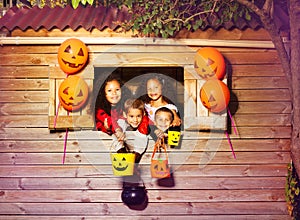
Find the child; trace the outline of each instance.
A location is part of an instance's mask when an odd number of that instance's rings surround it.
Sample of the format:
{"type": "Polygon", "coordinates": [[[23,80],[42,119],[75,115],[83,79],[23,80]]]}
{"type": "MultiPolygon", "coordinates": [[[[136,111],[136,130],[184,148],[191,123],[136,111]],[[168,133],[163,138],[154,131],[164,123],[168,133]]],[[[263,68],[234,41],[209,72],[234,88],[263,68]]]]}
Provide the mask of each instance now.
{"type": "Polygon", "coordinates": [[[177,107],[166,97],[163,94],[164,85],[164,81],[158,76],[155,75],[147,80],[146,83],[146,95],[144,95],[145,108],[147,112],[148,116],[152,123],[153,125],[154,121],[154,116],[157,109],[161,107],[166,107],[170,109],[173,113],[174,115],[174,119],[172,123],[172,126],[180,126],[181,124],[181,120],[179,116],[177,107]]]}
{"type": "Polygon", "coordinates": [[[122,85],[121,80],[113,75],[110,75],[104,82],[101,87],[96,101],[95,113],[96,129],[100,131],[104,132],[110,135],[114,134],[119,141],[124,141],[124,135],[122,130],[118,124],[117,125],[117,120],[123,116],[123,112],[122,107],[123,101],[130,91],[125,89],[127,88],[122,85]]]}
{"type": "MultiPolygon", "coordinates": [[[[154,125],[151,125],[151,136],[156,142],[158,138],[159,139],[166,138],[164,139],[169,138],[168,133],[170,131],[175,131],[180,132],[180,127],[178,126],[171,126],[174,119],[174,115],[172,111],[166,107],[162,107],[158,109],[157,109],[155,113],[154,125]]],[[[175,136],[172,136],[172,139],[169,143],[174,143],[173,145],[171,144],[170,145],[171,148],[175,148],[175,143],[179,141],[179,137],[175,136]]],[[[179,145],[177,144],[176,144],[177,147],[179,145]]]]}
{"type": "MultiPolygon", "coordinates": [[[[169,125],[170,129],[177,131],[180,131],[181,121],[178,111],[177,107],[165,96],[162,94],[166,94],[167,90],[164,80],[157,74],[152,76],[146,80],[146,85],[141,85],[140,89],[146,88],[146,91],[143,93],[142,91],[138,91],[137,94],[142,96],[145,103],[145,108],[147,112],[148,116],[150,120],[151,130],[151,137],[156,141],[157,137],[162,138],[163,135],[165,131],[160,130],[157,130],[157,127],[151,125],[155,125],[155,114],[158,108],[165,107],[171,110],[173,114],[173,118],[171,124],[169,125]],[[154,131],[156,131],[156,135],[155,133],[154,131]]],[[[172,145],[169,147],[173,148],[176,147],[172,145]]]]}
{"type": "Polygon", "coordinates": [[[148,137],[147,136],[150,132],[149,124],[149,120],[145,113],[144,102],[139,99],[127,99],[124,104],[124,119],[119,119],[118,122],[119,125],[124,132],[124,136],[132,131],[133,136],[133,140],[126,138],[125,147],[118,150],[118,152],[123,152],[132,151],[136,154],[136,158],[135,162],[138,163],[146,150],[148,141],[148,137]]]}
{"type": "Polygon", "coordinates": [[[158,138],[162,138],[167,137],[167,133],[174,119],[174,115],[172,111],[168,108],[166,107],[162,107],[158,109],[157,109],[155,113],[154,121],[154,125],[156,126],[151,126],[151,134],[152,138],[156,141],[158,138]]]}

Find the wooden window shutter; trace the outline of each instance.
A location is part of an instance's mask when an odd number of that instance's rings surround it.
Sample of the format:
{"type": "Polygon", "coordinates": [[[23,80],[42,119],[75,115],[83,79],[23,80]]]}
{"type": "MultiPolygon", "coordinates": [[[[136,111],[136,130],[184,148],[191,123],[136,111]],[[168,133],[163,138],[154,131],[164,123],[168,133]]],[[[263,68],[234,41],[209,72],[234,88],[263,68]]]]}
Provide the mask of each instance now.
{"type": "Polygon", "coordinates": [[[66,78],[66,74],[61,71],[58,67],[50,67],[49,80],[49,118],[48,125],[49,129],[54,130],[66,129],[67,128],[76,130],[81,129],[94,129],[93,96],[92,98],[93,90],[93,85],[94,73],[93,66],[88,65],[80,72],[75,75],[80,76],[88,85],[89,89],[89,94],[87,102],[80,110],[68,113],[59,103],[58,90],[61,82],[66,78]]]}
{"type": "MultiPolygon", "coordinates": [[[[185,89],[184,98],[184,126],[186,130],[207,130],[211,129],[218,130],[226,130],[227,126],[227,112],[225,111],[221,114],[216,114],[209,111],[202,104],[200,98],[200,90],[203,85],[206,81],[199,76],[194,69],[194,65],[185,66],[185,74],[184,85],[185,89]]],[[[222,82],[227,83],[227,79],[224,79],[222,82]]]]}

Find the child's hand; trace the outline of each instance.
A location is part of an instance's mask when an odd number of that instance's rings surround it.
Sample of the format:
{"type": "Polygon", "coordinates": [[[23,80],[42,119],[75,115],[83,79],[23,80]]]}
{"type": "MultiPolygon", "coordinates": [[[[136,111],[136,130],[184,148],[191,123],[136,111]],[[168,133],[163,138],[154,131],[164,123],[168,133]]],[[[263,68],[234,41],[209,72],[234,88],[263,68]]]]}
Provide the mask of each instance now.
{"type": "Polygon", "coordinates": [[[174,115],[174,119],[171,125],[172,126],[180,126],[182,122],[180,118],[175,110],[172,110],[172,111],[174,115]]]}
{"type": "Polygon", "coordinates": [[[123,142],[124,141],[126,136],[125,135],[125,134],[122,130],[121,128],[117,128],[115,131],[115,135],[118,140],[119,141],[123,142]]]}
{"type": "Polygon", "coordinates": [[[166,137],[168,135],[161,130],[160,129],[156,129],[154,132],[157,137],[161,139],[162,138],[166,137]]]}
{"type": "Polygon", "coordinates": [[[108,124],[108,120],[106,117],[104,120],[103,126],[104,124],[104,128],[107,130],[110,130],[110,128],[108,124]]]}
{"type": "Polygon", "coordinates": [[[174,126],[180,126],[182,122],[180,118],[176,115],[174,118],[174,119],[171,125],[174,126]]]}

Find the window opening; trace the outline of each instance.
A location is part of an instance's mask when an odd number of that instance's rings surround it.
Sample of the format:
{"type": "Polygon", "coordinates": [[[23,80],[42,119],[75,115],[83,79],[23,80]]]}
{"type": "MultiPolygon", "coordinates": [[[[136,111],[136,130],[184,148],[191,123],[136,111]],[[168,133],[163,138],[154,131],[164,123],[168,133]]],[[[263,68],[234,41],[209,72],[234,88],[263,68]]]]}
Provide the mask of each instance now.
{"type": "MultiPolygon", "coordinates": [[[[120,77],[122,82],[133,94],[133,98],[137,98],[140,96],[146,94],[141,94],[141,86],[143,86],[142,82],[150,77],[154,76],[158,76],[163,79],[165,88],[164,89],[164,95],[175,104],[178,109],[179,114],[182,120],[184,115],[184,67],[119,67],[115,68],[109,67],[95,67],[94,72],[94,94],[95,108],[97,104],[96,101],[100,88],[102,84],[109,75],[114,74],[120,77]]],[[[183,122],[181,126],[183,130],[183,122]]]]}

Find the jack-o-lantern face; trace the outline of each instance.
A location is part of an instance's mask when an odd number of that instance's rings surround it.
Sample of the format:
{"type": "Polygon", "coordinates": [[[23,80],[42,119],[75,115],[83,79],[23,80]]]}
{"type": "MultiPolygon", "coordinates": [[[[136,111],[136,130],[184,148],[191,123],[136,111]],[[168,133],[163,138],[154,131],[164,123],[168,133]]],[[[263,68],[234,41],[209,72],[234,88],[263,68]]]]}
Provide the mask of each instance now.
{"type": "Polygon", "coordinates": [[[182,134],[178,131],[173,131],[169,130],[168,133],[168,144],[171,145],[178,146],[180,139],[180,134],[182,134]]]}
{"type": "Polygon", "coordinates": [[[58,50],[58,62],[60,66],[60,67],[64,72],[69,74],[73,74],[77,72],[83,68],[87,61],[88,57],[88,51],[86,46],[81,40],[73,38],[69,39],[68,39],[61,44],[58,50]]]}
{"type": "Polygon", "coordinates": [[[222,80],[225,74],[225,61],[223,56],[217,49],[209,47],[204,47],[206,48],[199,49],[196,54],[195,56],[194,63],[194,67],[197,73],[204,79],[209,79],[214,78],[222,80]]]}
{"type": "Polygon", "coordinates": [[[212,79],[205,82],[200,91],[200,98],[203,105],[212,112],[217,112],[215,113],[221,112],[226,109],[227,105],[229,104],[230,96],[230,92],[228,88],[225,83],[221,81],[216,79],[212,79]]]}
{"type": "Polygon", "coordinates": [[[163,178],[170,177],[170,169],[168,165],[168,160],[163,160],[159,159],[157,160],[152,160],[151,163],[151,176],[155,178],[163,178]]]}
{"type": "Polygon", "coordinates": [[[60,103],[66,110],[70,111],[74,111],[78,110],[86,103],[88,96],[88,86],[84,80],[77,76],[69,76],[60,84],[59,91],[58,91],[60,103]]]}
{"type": "Polygon", "coordinates": [[[135,154],[131,153],[113,153],[115,154],[111,154],[111,158],[114,175],[119,176],[121,176],[132,175],[133,173],[134,166],[135,154]]]}

